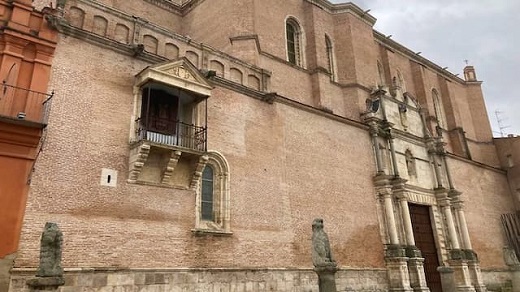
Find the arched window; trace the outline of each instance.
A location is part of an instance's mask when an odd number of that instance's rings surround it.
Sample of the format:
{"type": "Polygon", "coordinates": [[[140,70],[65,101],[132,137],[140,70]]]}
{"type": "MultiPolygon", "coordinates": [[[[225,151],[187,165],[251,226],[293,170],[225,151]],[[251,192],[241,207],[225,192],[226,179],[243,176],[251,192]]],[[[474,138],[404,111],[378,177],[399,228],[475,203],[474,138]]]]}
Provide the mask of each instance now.
{"type": "Polygon", "coordinates": [[[213,170],[211,166],[207,165],[204,169],[202,174],[201,193],[201,219],[204,220],[214,221],[213,208],[213,202],[214,204],[213,197],[214,187],[213,174],[213,170]]]}
{"type": "Polygon", "coordinates": [[[286,22],[286,40],[287,58],[288,62],[298,66],[303,66],[302,53],[302,31],[300,26],[297,21],[293,18],[289,18],[286,22]]]}
{"type": "Polygon", "coordinates": [[[336,80],[335,67],[334,50],[332,42],[330,38],[326,35],[325,36],[326,50],[328,61],[328,67],[332,82],[336,80]]]}
{"type": "Polygon", "coordinates": [[[219,233],[230,234],[230,200],[229,177],[229,169],[228,164],[224,157],[219,153],[214,151],[208,151],[206,164],[200,173],[196,195],[197,209],[195,231],[199,232],[219,233]]]}
{"type": "Polygon", "coordinates": [[[441,98],[437,90],[433,89],[432,91],[432,95],[434,108],[435,114],[437,121],[439,127],[445,129],[446,124],[445,121],[444,112],[441,98]]]}

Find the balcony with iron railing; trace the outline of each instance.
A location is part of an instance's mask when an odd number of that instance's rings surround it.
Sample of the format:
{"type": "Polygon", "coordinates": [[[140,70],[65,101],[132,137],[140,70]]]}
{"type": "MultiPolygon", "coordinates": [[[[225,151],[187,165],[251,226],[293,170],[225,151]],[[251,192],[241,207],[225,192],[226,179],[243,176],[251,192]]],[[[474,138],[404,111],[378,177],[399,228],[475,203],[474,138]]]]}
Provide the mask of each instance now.
{"type": "Polygon", "coordinates": [[[23,121],[38,124],[46,126],[50,110],[51,102],[54,93],[45,93],[31,90],[7,84],[4,80],[0,90],[0,119],[13,122],[23,121]]]}
{"type": "Polygon", "coordinates": [[[207,149],[207,128],[205,127],[189,124],[179,121],[170,121],[158,118],[150,119],[147,122],[143,119],[140,118],[136,120],[137,126],[137,141],[148,141],[157,144],[178,147],[199,152],[205,152],[207,149]]]}

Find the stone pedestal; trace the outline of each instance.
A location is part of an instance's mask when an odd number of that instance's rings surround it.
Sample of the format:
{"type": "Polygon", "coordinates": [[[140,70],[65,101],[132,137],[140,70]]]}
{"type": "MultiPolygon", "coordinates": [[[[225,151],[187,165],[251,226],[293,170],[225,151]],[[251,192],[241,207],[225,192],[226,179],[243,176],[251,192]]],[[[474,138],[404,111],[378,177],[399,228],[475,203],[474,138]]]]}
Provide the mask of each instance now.
{"type": "Polygon", "coordinates": [[[404,248],[398,245],[388,245],[386,251],[385,259],[389,282],[389,291],[413,291],[410,285],[410,280],[408,268],[408,257],[406,257],[406,253],[404,248]]]}
{"type": "Polygon", "coordinates": [[[480,266],[478,261],[468,261],[468,267],[470,274],[471,282],[473,286],[477,292],[485,292],[488,290],[487,289],[482,278],[482,276],[480,266]]]}
{"type": "Polygon", "coordinates": [[[453,268],[444,266],[441,266],[436,269],[440,273],[442,288],[443,291],[456,291],[456,287],[453,268]]]}
{"type": "Polygon", "coordinates": [[[520,265],[515,265],[517,266],[510,266],[512,278],[512,291],[520,291],[520,265]]]}
{"type": "Polygon", "coordinates": [[[424,269],[424,258],[410,258],[408,261],[408,266],[410,277],[410,285],[414,292],[428,292],[430,291],[427,286],[425,274],[424,269]]]}
{"type": "Polygon", "coordinates": [[[30,292],[49,291],[57,291],[60,286],[64,285],[64,281],[63,277],[57,276],[59,277],[37,277],[27,280],[27,284],[30,288],[30,292]]]}
{"type": "Polygon", "coordinates": [[[453,273],[456,286],[456,291],[461,292],[477,292],[473,286],[472,287],[470,274],[467,262],[464,260],[450,260],[449,262],[451,267],[453,268],[453,273]]]}
{"type": "Polygon", "coordinates": [[[336,273],[338,269],[337,269],[336,265],[325,265],[323,266],[318,266],[314,268],[314,271],[318,274],[319,292],[337,292],[336,286],[335,273],[336,273]]]}

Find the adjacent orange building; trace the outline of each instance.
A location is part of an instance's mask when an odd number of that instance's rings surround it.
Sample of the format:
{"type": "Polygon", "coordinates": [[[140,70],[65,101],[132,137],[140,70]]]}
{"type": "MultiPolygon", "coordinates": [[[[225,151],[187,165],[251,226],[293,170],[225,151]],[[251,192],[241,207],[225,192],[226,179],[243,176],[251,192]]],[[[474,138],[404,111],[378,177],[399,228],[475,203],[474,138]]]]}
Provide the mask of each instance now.
{"type": "Polygon", "coordinates": [[[18,245],[32,169],[42,144],[46,123],[46,119],[53,94],[46,93],[52,59],[57,39],[57,32],[49,28],[42,13],[34,10],[31,0],[15,0],[13,1],[0,1],[0,15],[2,22],[0,33],[0,79],[2,83],[0,91],[0,247],[0,290],[4,291],[7,285],[8,273],[18,245]]]}

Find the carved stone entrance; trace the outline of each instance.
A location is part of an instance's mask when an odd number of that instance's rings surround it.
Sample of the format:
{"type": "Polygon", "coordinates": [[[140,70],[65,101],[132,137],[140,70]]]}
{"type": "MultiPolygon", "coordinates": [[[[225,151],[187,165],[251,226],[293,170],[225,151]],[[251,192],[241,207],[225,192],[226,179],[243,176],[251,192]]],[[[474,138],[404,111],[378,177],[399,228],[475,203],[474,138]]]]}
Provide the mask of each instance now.
{"type": "Polygon", "coordinates": [[[417,246],[420,250],[425,260],[424,263],[424,267],[427,284],[431,292],[442,292],[441,280],[440,275],[437,269],[439,262],[430,216],[430,208],[427,206],[410,204],[409,206],[415,241],[417,246]]]}

